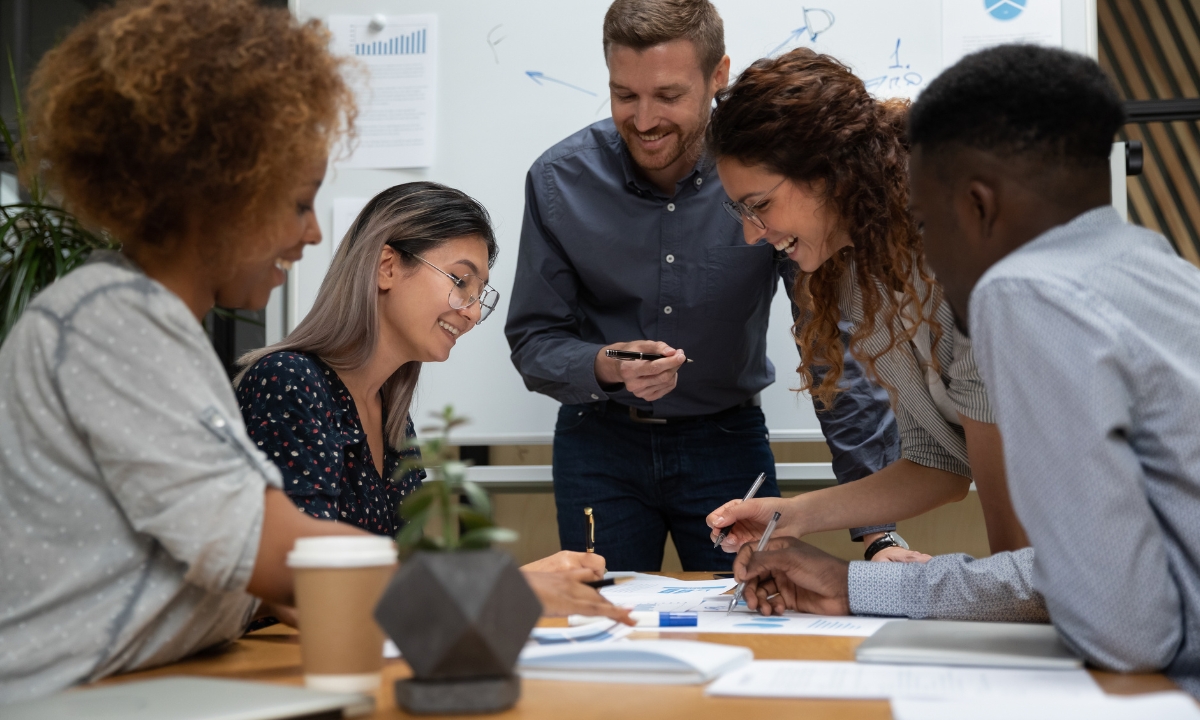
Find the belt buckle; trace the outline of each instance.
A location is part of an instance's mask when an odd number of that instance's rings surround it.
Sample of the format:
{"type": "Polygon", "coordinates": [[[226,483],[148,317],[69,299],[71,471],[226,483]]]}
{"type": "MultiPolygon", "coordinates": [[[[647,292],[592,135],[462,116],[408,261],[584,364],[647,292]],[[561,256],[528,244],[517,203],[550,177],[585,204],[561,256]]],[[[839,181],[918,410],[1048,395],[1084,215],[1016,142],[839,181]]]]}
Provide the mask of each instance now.
{"type": "Polygon", "coordinates": [[[650,424],[667,424],[667,420],[663,418],[642,417],[638,413],[638,408],[629,405],[629,415],[631,420],[637,423],[650,424]]]}

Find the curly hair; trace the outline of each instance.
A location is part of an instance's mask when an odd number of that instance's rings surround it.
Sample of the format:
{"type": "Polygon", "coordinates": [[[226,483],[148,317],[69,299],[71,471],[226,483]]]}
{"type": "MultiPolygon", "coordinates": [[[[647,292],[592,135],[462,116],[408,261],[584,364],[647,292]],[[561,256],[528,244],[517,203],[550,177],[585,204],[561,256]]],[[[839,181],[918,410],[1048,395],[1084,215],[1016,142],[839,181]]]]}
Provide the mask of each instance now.
{"type": "Polygon", "coordinates": [[[41,172],[62,197],[67,207],[86,221],[105,228],[124,243],[162,244],[189,231],[242,226],[282,208],[299,170],[326,157],[337,138],[352,129],[356,112],[352,92],[341,73],[343,61],[329,54],[329,33],[315,20],[300,25],[286,10],[261,8],[252,0],[123,0],[88,17],[42,58],[29,86],[31,141],[29,172],[41,172]]]}
{"type": "Polygon", "coordinates": [[[937,308],[941,292],[926,267],[920,235],[908,211],[906,119],[908,103],[902,100],[876,101],[846,66],[831,57],[802,47],[777,58],[756,61],[729,87],[719,93],[708,131],[709,147],[718,158],[728,157],[750,166],[762,166],[789,179],[823,189],[823,201],[836,212],[852,243],[811,273],[797,273],[793,296],[798,310],[792,331],[800,350],[801,387],[828,408],[835,399],[842,375],[844,349],[838,325],[840,314],[837,293],[852,263],[862,297],[863,321],[851,334],[850,351],[876,380],[875,362],[898,344],[910,340],[915,331],[900,321],[902,311],[915,321],[930,323],[936,344],[942,329],[925,307],[937,308]],[[889,329],[887,346],[869,354],[862,345],[881,322],[889,329]],[[814,385],[813,367],[829,368],[819,384],[814,385]]]}

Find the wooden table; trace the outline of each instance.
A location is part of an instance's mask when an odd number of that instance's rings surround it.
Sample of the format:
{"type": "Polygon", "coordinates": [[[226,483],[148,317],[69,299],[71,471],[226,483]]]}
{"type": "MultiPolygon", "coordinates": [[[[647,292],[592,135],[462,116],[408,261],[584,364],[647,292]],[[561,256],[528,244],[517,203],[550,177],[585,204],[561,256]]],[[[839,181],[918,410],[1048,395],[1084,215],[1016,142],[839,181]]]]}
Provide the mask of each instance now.
{"type": "MultiPolygon", "coordinates": [[[[891,717],[887,701],[845,701],[712,698],[703,696],[703,686],[629,685],[523,680],[522,697],[512,710],[492,717],[508,719],[569,720],[639,720],[643,718],[677,718],[690,720],[788,717],[815,720],[854,718],[886,720],[891,717]]],[[[104,682],[116,682],[179,675],[190,675],[272,682],[298,686],[303,685],[298,634],[279,625],[250,635],[222,648],[161,668],[118,676],[104,682]]],[[[854,649],[864,638],[789,635],[785,636],[669,633],[669,639],[690,639],[749,647],[757,659],[854,660],[854,649]]],[[[1123,675],[1091,671],[1104,691],[1115,694],[1136,694],[1177,688],[1163,675],[1123,675]]],[[[377,708],[371,719],[410,717],[395,707],[392,683],[411,674],[402,659],[386,662],[381,686],[376,695],[377,708]]],[[[709,573],[679,573],[672,576],[686,580],[712,578],[709,573]]],[[[659,633],[633,633],[634,638],[656,638],[659,633]]]]}

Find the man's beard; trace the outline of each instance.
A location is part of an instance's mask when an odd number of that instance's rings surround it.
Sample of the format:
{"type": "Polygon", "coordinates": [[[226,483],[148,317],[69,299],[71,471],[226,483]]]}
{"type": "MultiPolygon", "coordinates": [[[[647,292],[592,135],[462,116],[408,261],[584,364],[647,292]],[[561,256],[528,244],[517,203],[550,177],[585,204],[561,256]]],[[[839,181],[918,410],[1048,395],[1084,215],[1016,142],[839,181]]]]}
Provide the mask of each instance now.
{"type": "Polygon", "coordinates": [[[636,138],[639,134],[630,119],[621,129],[621,134],[637,166],[644,170],[655,171],[665,169],[690,152],[694,152],[698,157],[698,151],[706,128],[704,123],[699,123],[691,133],[685,136],[677,125],[660,125],[655,130],[660,133],[671,133],[675,142],[652,154],[647,154],[642,151],[636,138]]]}

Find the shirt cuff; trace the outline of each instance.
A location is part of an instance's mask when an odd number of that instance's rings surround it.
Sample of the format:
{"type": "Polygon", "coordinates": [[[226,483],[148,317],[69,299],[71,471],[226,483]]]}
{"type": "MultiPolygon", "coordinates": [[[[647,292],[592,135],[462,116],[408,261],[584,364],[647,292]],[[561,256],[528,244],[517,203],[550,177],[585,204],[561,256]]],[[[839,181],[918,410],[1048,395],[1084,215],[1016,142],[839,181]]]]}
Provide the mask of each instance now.
{"type": "Polygon", "coordinates": [[[600,344],[581,343],[571,348],[568,369],[568,376],[570,384],[580,394],[578,402],[586,403],[607,400],[609,395],[600,385],[595,373],[595,362],[597,354],[604,346],[600,344]]]}
{"type": "Polygon", "coordinates": [[[853,528],[849,530],[852,541],[859,542],[865,535],[883,532],[894,532],[898,527],[894,524],[881,525],[853,528]]]}
{"type": "Polygon", "coordinates": [[[856,615],[870,615],[896,617],[911,617],[913,608],[909,607],[909,593],[905,592],[905,582],[904,573],[910,563],[854,561],[850,563],[848,582],[850,613],[856,615]]]}

